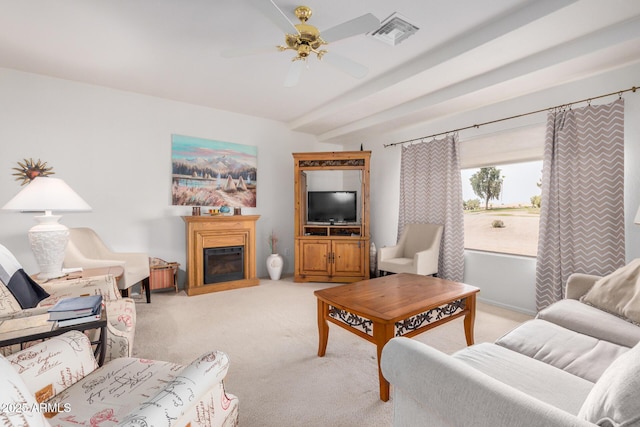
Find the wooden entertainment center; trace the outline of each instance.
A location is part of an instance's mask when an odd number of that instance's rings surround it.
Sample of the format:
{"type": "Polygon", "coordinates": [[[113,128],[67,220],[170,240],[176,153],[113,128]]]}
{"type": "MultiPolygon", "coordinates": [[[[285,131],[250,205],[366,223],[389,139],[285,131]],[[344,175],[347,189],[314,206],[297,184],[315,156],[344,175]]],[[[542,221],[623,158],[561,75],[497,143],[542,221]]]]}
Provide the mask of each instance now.
{"type": "Polygon", "coordinates": [[[294,266],[294,282],[331,282],[346,283],[368,279],[370,274],[369,265],[370,236],[369,219],[370,210],[369,205],[370,151],[351,151],[349,152],[323,152],[293,153],[294,161],[294,189],[295,193],[294,238],[295,243],[294,250],[295,261],[294,266]],[[312,171],[359,171],[358,205],[359,219],[356,223],[312,224],[307,221],[307,174],[312,171]]]}

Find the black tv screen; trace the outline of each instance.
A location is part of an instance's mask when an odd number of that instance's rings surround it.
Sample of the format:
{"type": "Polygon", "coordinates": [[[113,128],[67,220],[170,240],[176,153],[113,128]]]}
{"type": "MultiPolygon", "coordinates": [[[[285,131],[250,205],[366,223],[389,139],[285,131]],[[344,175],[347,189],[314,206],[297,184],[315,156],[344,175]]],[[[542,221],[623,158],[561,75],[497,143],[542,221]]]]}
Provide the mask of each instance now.
{"type": "Polygon", "coordinates": [[[335,223],[353,223],[357,221],[357,191],[309,191],[308,194],[307,216],[308,222],[335,223]]]}

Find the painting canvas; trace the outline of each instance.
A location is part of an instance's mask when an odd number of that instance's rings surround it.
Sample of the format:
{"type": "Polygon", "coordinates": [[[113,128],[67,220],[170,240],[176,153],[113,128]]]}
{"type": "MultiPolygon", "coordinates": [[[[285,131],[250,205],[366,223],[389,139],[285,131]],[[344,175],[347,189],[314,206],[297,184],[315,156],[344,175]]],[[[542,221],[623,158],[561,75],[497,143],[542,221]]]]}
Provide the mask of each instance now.
{"type": "Polygon", "coordinates": [[[252,146],[219,141],[179,135],[172,135],[172,205],[203,206],[256,207],[257,171],[257,147],[252,146]]]}

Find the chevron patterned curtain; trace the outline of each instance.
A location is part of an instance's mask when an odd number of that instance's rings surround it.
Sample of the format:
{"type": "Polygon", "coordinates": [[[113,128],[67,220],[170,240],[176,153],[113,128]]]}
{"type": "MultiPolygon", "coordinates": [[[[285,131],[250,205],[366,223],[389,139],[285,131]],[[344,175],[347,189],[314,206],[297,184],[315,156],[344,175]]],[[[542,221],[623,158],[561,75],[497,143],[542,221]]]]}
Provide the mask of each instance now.
{"type": "Polygon", "coordinates": [[[446,138],[403,147],[401,158],[400,196],[398,230],[398,237],[407,223],[431,223],[444,225],[443,234],[440,250],[438,276],[452,281],[462,281],[464,270],[464,232],[459,150],[459,144],[457,135],[446,138]]]}
{"type": "Polygon", "coordinates": [[[625,264],[624,214],[624,101],[620,99],[610,104],[548,113],[542,183],[542,197],[536,275],[536,305],[539,310],[564,297],[563,286],[569,275],[576,272],[605,276],[625,264]]]}

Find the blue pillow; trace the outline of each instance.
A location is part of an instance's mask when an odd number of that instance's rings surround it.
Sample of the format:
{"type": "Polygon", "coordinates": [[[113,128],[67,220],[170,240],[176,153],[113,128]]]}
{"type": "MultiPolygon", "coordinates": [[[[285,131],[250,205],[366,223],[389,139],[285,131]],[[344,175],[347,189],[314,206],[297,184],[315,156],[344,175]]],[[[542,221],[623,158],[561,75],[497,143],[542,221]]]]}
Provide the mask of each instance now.
{"type": "Polygon", "coordinates": [[[23,309],[36,307],[40,301],[48,297],[50,295],[28,275],[24,271],[23,269],[19,269],[14,272],[6,286],[23,309]]]}

